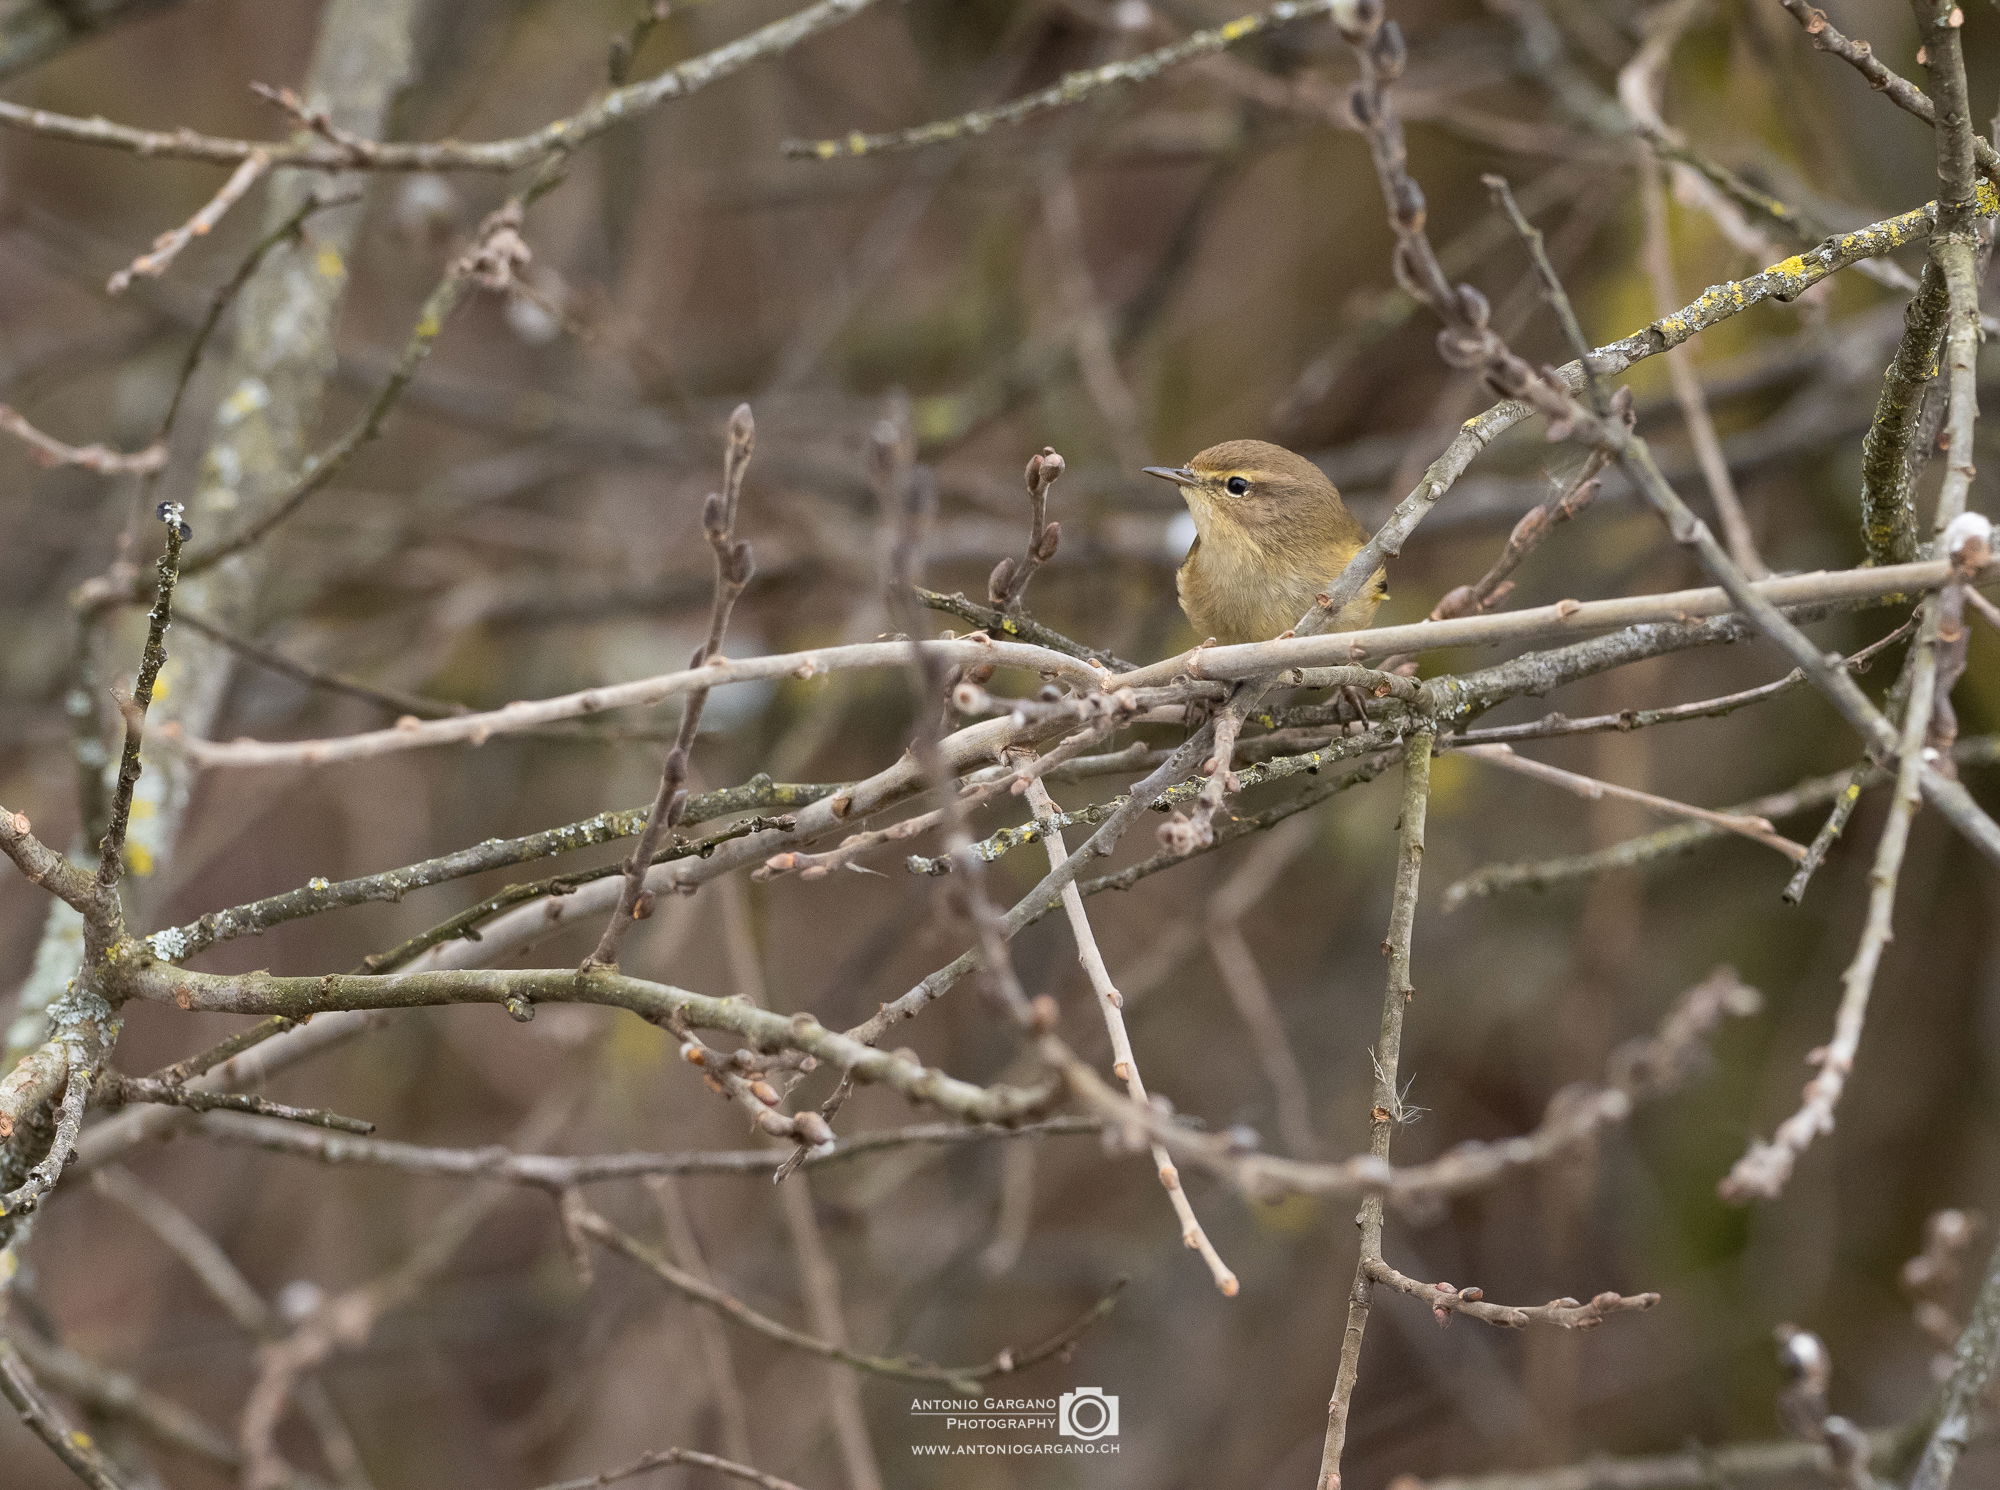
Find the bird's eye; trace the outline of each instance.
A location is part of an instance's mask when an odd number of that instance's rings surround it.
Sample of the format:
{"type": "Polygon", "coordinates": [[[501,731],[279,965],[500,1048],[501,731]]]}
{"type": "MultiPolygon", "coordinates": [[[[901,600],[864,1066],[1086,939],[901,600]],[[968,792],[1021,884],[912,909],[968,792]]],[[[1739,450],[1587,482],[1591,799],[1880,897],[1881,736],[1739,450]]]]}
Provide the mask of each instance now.
{"type": "Polygon", "coordinates": [[[1247,494],[1250,484],[1245,477],[1239,475],[1229,477],[1225,483],[1225,489],[1232,495],[1241,496],[1247,494]]]}

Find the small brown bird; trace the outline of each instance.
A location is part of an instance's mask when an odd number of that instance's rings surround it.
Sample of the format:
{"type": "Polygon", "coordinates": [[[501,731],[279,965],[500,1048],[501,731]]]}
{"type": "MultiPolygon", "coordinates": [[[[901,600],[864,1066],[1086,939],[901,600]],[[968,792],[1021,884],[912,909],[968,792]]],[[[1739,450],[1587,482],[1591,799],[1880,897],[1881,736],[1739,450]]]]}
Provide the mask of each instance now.
{"type": "MultiPolygon", "coordinates": [[[[1145,472],[1176,483],[1191,511],[1198,535],[1178,573],[1179,602],[1198,634],[1227,644],[1271,639],[1294,627],[1364,544],[1367,536],[1325,474],[1310,461],[1280,446],[1257,440],[1235,440],[1209,447],[1180,468],[1148,467],[1145,472]]],[[[1361,593],[1338,612],[1332,629],[1364,628],[1387,593],[1383,573],[1378,570],[1361,593]]]]}

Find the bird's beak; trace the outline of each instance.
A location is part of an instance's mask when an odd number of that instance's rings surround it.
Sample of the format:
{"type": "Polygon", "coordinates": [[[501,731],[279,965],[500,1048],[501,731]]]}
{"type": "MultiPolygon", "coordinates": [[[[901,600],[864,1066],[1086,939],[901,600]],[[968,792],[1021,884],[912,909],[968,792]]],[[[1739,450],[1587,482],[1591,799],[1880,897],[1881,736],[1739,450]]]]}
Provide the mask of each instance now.
{"type": "Polygon", "coordinates": [[[1167,480],[1183,487],[1190,487],[1200,485],[1199,479],[1187,468],[1148,467],[1143,469],[1144,473],[1167,480]]]}

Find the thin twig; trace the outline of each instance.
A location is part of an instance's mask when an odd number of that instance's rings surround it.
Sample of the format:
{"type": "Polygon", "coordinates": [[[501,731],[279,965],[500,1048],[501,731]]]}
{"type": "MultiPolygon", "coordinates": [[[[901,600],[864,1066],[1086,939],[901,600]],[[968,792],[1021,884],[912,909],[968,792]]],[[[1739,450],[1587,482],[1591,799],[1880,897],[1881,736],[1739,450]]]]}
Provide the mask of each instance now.
{"type": "Polygon", "coordinates": [[[1022,1350],[1006,1349],[985,1363],[962,1366],[940,1366],[911,1357],[874,1356],[798,1331],[753,1309],[723,1289],[678,1267],[586,1206],[577,1213],[580,1227],[593,1239],[624,1256],[678,1292],[754,1332],[783,1345],[877,1375],[898,1379],[939,1383],[969,1394],[982,1382],[1018,1373],[1061,1352],[1085,1331],[1108,1314],[1115,1303],[1118,1287],[1047,1342],[1022,1350]]]}
{"type": "Polygon", "coordinates": [[[988,584],[988,601],[1008,616],[1019,616],[1023,608],[1026,588],[1039,568],[1053,558],[1060,542],[1060,524],[1047,520],[1047,501],[1049,489],[1065,470],[1065,461],[1052,447],[1046,447],[1027,461],[1025,483],[1029,504],[1029,538],[1022,559],[1003,558],[992,571],[988,584]]]}
{"type": "MultiPolygon", "coordinates": [[[[1553,886],[1615,870],[1638,867],[1728,837],[1723,829],[1707,823],[1688,822],[1583,854],[1540,860],[1486,866],[1449,886],[1443,896],[1444,908],[1454,909],[1470,898],[1485,897],[1516,889],[1546,890],[1553,886]]],[[[1852,795],[1857,801],[1865,788],[1888,781],[1890,776],[1872,763],[1864,763],[1857,773],[1846,770],[1809,779],[1788,790],[1738,804],[1732,812],[1778,820],[1852,795]]],[[[1990,765],[2000,763],[2000,736],[1979,736],[1960,740],[1952,755],[1957,762],[1990,765]]]]}
{"type": "Polygon", "coordinates": [[[1799,862],[1806,852],[1802,846],[1779,834],[1767,819],[1715,811],[1569,771],[1517,755],[1507,744],[1477,744],[1458,746],[1458,752],[1557,785],[1588,800],[1612,797],[1640,804],[1660,813],[1703,821],[1761,843],[1799,862]]]}
{"type": "Polygon", "coordinates": [[[207,235],[271,168],[269,153],[255,152],[245,157],[214,195],[183,224],[161,234],[154,242],[152,249],[112,275],[106,286],[107,293],[115,296],[123,293],[137,276],[156,277],[164,274],[174,260],[194,239],[207,235]]]}
{"type": "Polygon", "coordinates": [[[275,167],[327,170],[365,169],[406,172],[468,170],[505,173],[529,167],[570,151],[670,99],[684,98],[759,61],[785,53],[815,35],[868,8],[875,0],[817,0],[740,38],[681,63],[649,79],[600,94],[587,106],[521,137],[483,142],[386,142],[348,137],[336,142],[319,137],[289,141],[253,141],[201,135],[190,130],[153,131],[0,102],[0,125],[57,139],[132,152],[142,156],[197,160],[233,165],[262,152],[275,167]]]}
{"type": "Polygon", "coordinates": [[[1179,64],[1221,51],[1234,44],[1297,20],[1338,12],[1354,0],[1285,0],[1263,11],[1246,15],[1139,56],[1069,73],[1050,87],[999,105],[907,129],[877,134],[852,133],[838,138],[786,141],[784,153],[795,158],[833,160],[915,149],[982,135],[1082,101],[1108,88],[1148,81],[1179,64]]]}
{"type": "Polygon", "coordinates": [[[1648,1310],[1660,1301],[1660,1294],[1649,1292],[1628,1296],[1612,1291],[1601,1292],[1585,1302],[1565,1297],[1537,1306],[1506,1306],[1485,1300],[1482,1288],[1458,1288],[1448,1283],[1431,1284],[1406,1276],[1380,1258],[1367,1258],[1364,1263],[1370,1282],[1384,1285],[1426,1304],[1440,1324],[1447,1324],[1453,1314],[1463,1314],[1486,1323],[1509,1328],[1525,1328],[1538,1322],[1570,1330],[1595,1328],[1614,1314],[1648,1310]]]}
{"type": "MultiPolygon", "coordinates": [[[[1114,1073],[1134,1102],[1143,1104],[1149,1101],[1122,1015],[1123,999],[1111,979],[1087,916],[1078,886],[1073,881],[1063,887],[1061,897],[1080,962],[1088,978],[1111,1043],[1114,1073]]],[[[1239,1290],[1238,1279],[1216,1251],[1193,1210],[1171,1156],[1158,1144],[1151,1146],[1158,1179],[1166,1191],[1181,1226],[1183,1244],[1201,1255],[1219,1292],[1232,1298],[1239,1290]]],[[[1039,817],[1053,813],[1054,803],[1044,783],[1037,779],[1030,781],[1027,799],[1039,817]]],[[[1045,833],[1044,839],[1051,870],[1060,867],[1069,855],[1059,828],[1045,833]]]]}
{"type": "Polygon", "coordinates": [[[159,674],[166,662],[165,635],[171,624],[173,591],[182,571],[182,546],[190,534],[179,504],[163,504],[158,513],[166,528],[165,545],[156,566],[156,585],[141,662],[126,711],[123,749],[110,806],[107,830],[99,846],[98,882],[106,891],[116,888],[124,871],[124,848],[134,792],[142,767],[141,756],[145,724],[159,674]]]}
{"type": "MultiPolygon", "coordinates": [[[[616,967],[620,943],[632,924],[651,912],[652,901],[644,880],[662,840],[670,835],[686,810],[687,792],[682,788],[710,689],[698,687],[686,695],[675,741],[666,756],[656,797],[625,865],[620,898],[585,966],[616,967]]],[[[729,421],[722,490],[707,497],[702,524],[714,559],[714,588],[706,636],[689,661],[689,671],[699,671],[713,659],[719,659],[733,609],[752,577],[753,563],[749,544],[736,536],[741,487],[755,444],[755,426],[749,404],[738,405],[729,421]]]]}
{"type": "MultiPolygon", "coordinates": [[[[1689,346],[1684,345],[1664,355],[1668,374],[1690,443],[1733,560],[1750,577],[1761,580],[1771,572],[1760,553],[1721,444],[1689,346]]],[[[1669,314],[1677,303],[1671,239],[1668,232],[1666,191],[1658,163],[1648,157],[1641,162],[1641,195],[1645,221],[1644,256],[1658,314],[1669,314]]]]}
{"type": "Polygon", "coordinates": [[[301,1123],[342,1133],[366,1135],[376,1131],[373,1123],[323,1109],[302,1107],[278,1102],[254,1094],[219,1092],[191,1088],[151,1078],[136,1078],[108,1072],[97,1080],[97,1096],[109,1108],[135,1102],[183,1107],[193,1112],[234,1111],[301,1123]]]}
{"type": "Polygon", "coordinates": [[[1935,1422],[1910,1483],[1910,1490],[1948,1490],[1959,1458],[1971,1439],[1979,1413],[2000,1356],[2000,1247],[1996,1247],[1968,1324],[1958,1341],[1952,1372],[1946,1382],[1935,1422]]]}
{"type": "MultiPolygon", "coordinates": [[[[777,1201],[792,1243],[809,1319],[817,1336],[835,1348],[846,1349],[848,1334],[838,1271],[828,1251],[814,1206],[810,1181],[802,1175],[791,1183],[777,1186],[777,1201]]],[[[827,1384],[828,1409],[849,1490],[881,1490],[882,1475],[869,1433],[857,1375],[834,1369],[827,1384]]]]}
{"type": "MultiPolygon", "coordinates": [[[[1411,733],[1403,752],[1403,790],[1394,891],[1388,929],[1383,946],[1388,965],[1377,1045],[1373,1053],[1375,1080],[1370,1117],[1370,1157],[1386,1165],[1401,1103],[1400,1056],[1405,1012],[1416,991],[1411,980],[1411,946],[1425,844],[1433,735],[1420,729],[1411,733]]],[[[1348,1421],[1375,1281],[1371,1266],[1382,1263],[1383,1201],[1377,1193],[1364,1198],[1357,1222],[1360,1233],[1359,1253],[1349,1299],[1318,1479],[1318,1490],[1339,1490],[1348,1421]]]]}
{"type": "Polygon", "coordinates": [[[0,1393],[15,1407],[23,1424],[92,1490],[125,1490],[93,1438],[71,1426],[43,1397],[15,1345],[0,1337],[0,1393]]]}
{"type": "Polygon", "coordinates": [[[560,181],[558,172],[545,173],[483,222],[467,251],[455,257],[424,303],[395,364],[357,420],[327,448],[307,457],[299,473],[254,516],[237,530],[191,552],[183,565],[186,575],[199,574],[261,542],[269,533],[289,519],[343,470],[355,454],[377,437],[386,419],[433,350],[448,320],[475,283],[492,287],[496,249],[518,240],[518,228],[525,205],[560,181]]]}
{"type": "Polygon", "coordinates": [[[1883,950],[1890,938],[1899,875],[1913,817],[1920,803],[1924,744],[1936,676],[1936,621],[1928,619],[1913,653],[1912,680],[1902,733],[1896,788],[1871,873],[1868,907],[1857,949],[1842,978],[1843,990],[1832,1039],[1815,1054],[1817,1073],[1806,1087],[1801,1108],[1778,1127],[1771,1141],[1755,1140],[1718,1188],[1724,1199],[1740,1204],[1754,1198],[1774,1198],[1781,1192],[1798,1158],[1816,1136],[1832,1131],[1835,1112],[1857,1054],[1871,992],[1883,950]]]}
{"type": "Polygon", "coordinates": [[[157,440],[134,452],[122,452],[101,444],[77,446],[66,443],[42,431],[11,407],[0,403],[0,429],[22,441],[38,463],[48,467],[70,466],[102,474],[145,474],[158,471],[165,466],[169,453],[165,444],[157,440]]]}
{"type": "MultiPolygon", "coordinates": [[[[1829,52],[1852,65],[1873,87],[1906,112],[1935,128],[1938,123],[1938,110],[1929,95],[1882,62],[1870,44],[1849,38],[1830,22],[1825,14],[1805,0],[1778,0],[1785,10],[1804,28],[1816,49],[1829,52]]],[[[1975,135],[1970,138],[1971,159],[1989,180],[2000,180],[2000,155],[1988,141],[1975,135]]]]}
{"type": "MultiPolygon", "coordinates": [[[[1163,686],[1192,673],[1201,681],[1279,677],[1293,669],[1348,664],[1374,658],[1460,647],[1531,643],[1609,629],[1727,614],[1739,608],[1730,590],[1711,587],[1594,601],[1565,600],[1552,605],[1486,615],[1212,647],[1183,653],[1126,673],[1105,673],[1053,648],[979,637],[918,642],[921,652],[946,664],[1016,666],[1073,684],[1082,691],[1163,686]]],[[[906,664],[909,642],[865,642],[729,661],[458,716],[326,739],[281,742],[180,740],[178,745],[202,768],[331,764],[450,744],[481,744],[497,735],[616,709],[650,706],[701,688],[906,664]]],[[[1893,595],[1927,593],[1950,580],[1950,565],[1939,560],[1882,568],[1861,568],[1781,577],[1756,583],[1747,593],[1773,607],[1867,603],[1893,595]]],[[[1981,573],[1980,584],[2000,582],[2000,568],[1981,573]]]]}

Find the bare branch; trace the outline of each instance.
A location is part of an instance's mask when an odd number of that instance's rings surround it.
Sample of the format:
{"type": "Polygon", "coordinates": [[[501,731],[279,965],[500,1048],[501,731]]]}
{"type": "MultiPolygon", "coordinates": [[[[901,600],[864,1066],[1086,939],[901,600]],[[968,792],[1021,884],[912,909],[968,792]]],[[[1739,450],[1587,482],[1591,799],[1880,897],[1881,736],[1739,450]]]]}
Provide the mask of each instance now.
{"type": "Polygon", "coordinates": [[[137,276],[157,277],[165,273],[177,256],[196,238],[206,236],[270,169],[271,161],[267,153],[257,152],[246,156],[217,192],[185,223],[162,234],[155,240],[151,250],[111,276],[106,287],[108,293],[115,296],[123,293],[137,276]]]}
{"type": "Polygon", "coordinates": [[[735,41],[684,62],[648,80],[612,90],[579,111],[524,136],[487,142],[396,143],[349,137],[340,140],[254,141],[204,136],[189,130],[153,131],[0,102],[0,124],[50,138],[132,152],[142,156],[186,159],[233,165],[262,153],[274,167],[330,170],[357,169],[409,172],[453,171],[512,172],[573,150],[665,101],[686,97],[765,58],[779,55],[868,7],[874,0],[818,0],[735,41]]]}

